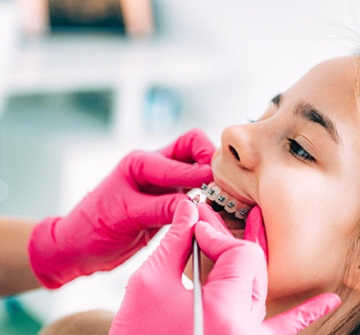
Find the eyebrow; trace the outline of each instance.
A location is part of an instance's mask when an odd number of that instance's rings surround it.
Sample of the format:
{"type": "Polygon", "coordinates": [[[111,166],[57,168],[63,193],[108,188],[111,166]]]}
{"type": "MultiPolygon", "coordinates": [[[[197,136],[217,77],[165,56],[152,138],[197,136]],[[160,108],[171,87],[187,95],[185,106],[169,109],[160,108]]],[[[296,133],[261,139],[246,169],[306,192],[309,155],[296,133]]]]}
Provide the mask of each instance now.
{"type": "MultiPolygon", "coordinates": [[[[324,128],[335,142],[338,144],[341,140],[334,122],[315,108],[312,104],[304,101],[299,101],[296,105],[294,111],[294,115],[299,115],[309,121],[318,124],[324,128]]],[[[282,99],[282,95],[278,93],[271,101],[278,107],[279,107],[282,99]]]]}

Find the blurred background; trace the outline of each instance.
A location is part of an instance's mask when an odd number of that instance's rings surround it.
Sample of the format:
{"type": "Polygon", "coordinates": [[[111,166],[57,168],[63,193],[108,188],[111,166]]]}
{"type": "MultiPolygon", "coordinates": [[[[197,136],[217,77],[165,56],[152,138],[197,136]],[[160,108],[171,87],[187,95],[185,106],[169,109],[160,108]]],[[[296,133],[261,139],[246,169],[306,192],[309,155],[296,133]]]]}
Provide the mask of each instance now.
{"type": "MultiPolygon", "coordinates": [[[[115,166],[122,156],[135,148],[156,149],[169,143],[182,133],[194,127],[201,127],[217,145],[224,127],[259,117],[272,97],[288,87],[313,65],[327,58],[354,53],[360,45],[360,2],[353,0],[284,1],[248,0],[183,0],[93,1],[27,0],[0,0],[0,213],[40,219],[49,215],[64,215],[115,166]]],[[[156,240],[132,260],[114,271],[79,279],[56,291],[42,290],[0,300],[0,334],[35,334],[40,326],[66,314],[96,308],[118,310],[128,277],[156,245],[156,240]]]]}

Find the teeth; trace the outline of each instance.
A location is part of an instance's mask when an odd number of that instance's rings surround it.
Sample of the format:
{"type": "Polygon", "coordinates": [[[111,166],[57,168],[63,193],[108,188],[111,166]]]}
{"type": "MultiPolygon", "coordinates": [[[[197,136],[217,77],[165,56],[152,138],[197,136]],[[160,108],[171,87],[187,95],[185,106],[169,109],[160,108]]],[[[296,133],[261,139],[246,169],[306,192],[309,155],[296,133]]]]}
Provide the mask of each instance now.
{"type": "Polygon", "coordinates": [[[234,200],[229,200],[231,201],[227,202],[224,208],[227,212],[231,213],[235,213],[236,211],[236,201],[234,200]]]}
{"type": "Polygon", "coordinates": [[[241,209],[235,212],[235,217],[239,219],[244,219],[246,218],[249,211],[248,209],[241,209]]]}
{"type": "Polygon", "coordinates": [[[203,183],[201,187],[201,193],[205,195],[207,194],[207,191],[209,187],[207,187],[209,186],[203,183]]]}
{"type": "Polygon", "coordinates": [[[201,191],[209,200],[214,201],[220,206],[224,206],[224,210],[229,213],[233,213],[235,217],[241,220],[245,220],[249,212],[248,205],[241,204],[236,200],[232,198],[229,199],[228,195],[222,192],[222,191],[214,182],[208,185],[204,184],[201,187],[201,191]]]}
{"type": "Polygon", "coordinates": [[[227,199],[224,195],[220,194],[215,201],[220,205],[223,205],[224,207],[225,203],[226,205],[227,199]]]}
{"type": "Polygon", "coordinates": [[[210,188],[209,188],[207,192],[207,196],[210,200],[215,201],[215,199],[217,199],[220,193],[220,191],[221,191],[219,187],[215,186],[210,188]]]}

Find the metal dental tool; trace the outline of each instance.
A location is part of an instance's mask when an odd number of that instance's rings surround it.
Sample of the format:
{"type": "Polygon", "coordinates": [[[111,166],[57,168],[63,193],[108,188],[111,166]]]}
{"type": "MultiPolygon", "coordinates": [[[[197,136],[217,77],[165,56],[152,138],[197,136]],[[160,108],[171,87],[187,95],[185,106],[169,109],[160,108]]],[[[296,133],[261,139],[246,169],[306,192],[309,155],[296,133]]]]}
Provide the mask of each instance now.
{"type": "MultiPolygon", "coordinates": [[[[203,316],[202,295],[202,291],[200,275],[200,249],[196,240],[194,236],[193,241],[193,281],[194,289],[193,287],[194,305],[194,335],[204,335],[203,324],[203,316]]],[[[195,205],[198,205],[200,201],[200,194],[196,194],[192,200],[195,205]]]]}

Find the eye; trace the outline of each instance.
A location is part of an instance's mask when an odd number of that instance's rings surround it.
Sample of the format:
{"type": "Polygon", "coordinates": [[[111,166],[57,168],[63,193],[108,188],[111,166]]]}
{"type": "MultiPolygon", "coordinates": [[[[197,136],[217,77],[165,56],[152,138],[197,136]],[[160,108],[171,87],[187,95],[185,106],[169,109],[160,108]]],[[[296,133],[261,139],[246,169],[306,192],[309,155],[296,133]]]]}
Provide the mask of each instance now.
{"type": "Polygon", "coordinates": [[[289,151],[294,157],[299,158],[305,161],[314,162],[315,160],[316,159],[312,156],[296,141],[294,139],[288,138],[289,144],[289,151]]]}
{"type": "Polygon", "coordinates": [[[252,119],[247,119],[248,123],[254,123],[258,122],[258,120],[252,119]]]}

